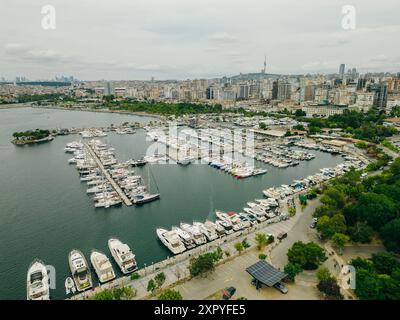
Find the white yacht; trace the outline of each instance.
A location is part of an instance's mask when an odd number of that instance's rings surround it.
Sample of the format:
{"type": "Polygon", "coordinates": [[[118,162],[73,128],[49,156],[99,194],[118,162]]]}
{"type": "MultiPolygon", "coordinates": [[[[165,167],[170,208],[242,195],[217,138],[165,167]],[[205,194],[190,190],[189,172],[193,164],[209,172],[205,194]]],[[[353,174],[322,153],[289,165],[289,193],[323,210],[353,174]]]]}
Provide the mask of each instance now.
{"type": "Polygon", "coordinates": [[[180,223],[180,228],[185,231],[191,234],[196,245],[200,245],[205,243],[207,242],[206,238],[203,233],[202,233],[198,227],[191,225],[187,223],[180,223]]]}
{"type": "Polygon", "coordinates": [[[80,292],[84,291],[92,287],[92,281],[90,271],[86,260],[84,256],[81,251],[75,249],[70,252],[68,259],[70,270],[77,289],[80,292]]]}
{"type": "Polygon", "coordinates": [[[127,274],[136,270],[137,270],[137,264],[135,259],[135,255],[131,251],[128,245],[123,243],[119,240],[115,238],[111,238],[108,242],[108,246],[111,253],[115,261],[118,265],[123,273],[127,274]]]}
{"type": "Polygon", "coordinates": [[[226,234],[225,231],[224,227],[223,227],[220,225],[208,220],[206,220],[204,224],[205,228],[207,228],[209,230],[214,230],[214,231],[217,235],[217,237],[218,237],[222,236],[226,234]]]}
{"type": "Polygon", "coordinates": [[[228,235],[233,233],[234,231],[232,225],[229,221],[225,220],[216,220],[216,224],[219,225],[224,228],[225,234],[227,234],[228,235]]]}
{"type": "Polygon", "coordinates": [[[29,267],[27,274],[27,300],[50,300],[49,285],[49,280],[46,267],[43,262],[36,258],[29,267]]]}
{"type": "Polygon", "coordinates": [[[163,244],[174,254],[178,254],[184,252],[186,249],[183,243],[177,233],[173,230],[169,231],[161,228],[158,228],[156,231],[158,237],[163,244]]]}
{"type": "Polygon", "coordinates": [[[174,230],[182,240],[184,244],[187,249],[191,249],[195,247],[196,245],[193,240],[192,236],[187,232],[178,227],[174,226],[173,225],[172,230],[174,230]]]}
{"type": "Polygon", "coordinates": [[[202,233],[204,234],[208,241],[212,241],[218,238],[218,235],[215,229],[215,224],[211,225],[208,223],[206,223],[211,221],[206,221],[205,223],[197,222],[193,222],[193,224],[194,226],[199,228],[202,233]]]}
{"type": "Polygon", "coordinates": [[[106,255],[98,251],[94,250],[93,250],[90,256],[90,260],[93,267],[97,275],[100,282],[103,283],[113,280],[115,278],[115,274],[111,264],[109,260],[106,255]]]}

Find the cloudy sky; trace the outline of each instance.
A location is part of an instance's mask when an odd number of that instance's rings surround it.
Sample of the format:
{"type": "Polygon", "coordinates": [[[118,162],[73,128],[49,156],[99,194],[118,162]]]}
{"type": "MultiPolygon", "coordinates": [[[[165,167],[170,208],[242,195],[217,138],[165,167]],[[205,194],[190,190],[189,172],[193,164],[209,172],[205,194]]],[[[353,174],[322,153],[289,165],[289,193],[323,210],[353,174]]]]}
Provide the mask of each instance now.
{"type": "Polygon", "coordinates": [[[84,80],[111,79],[149,79],[153,76],[157,79],[178,79],[212,77],[260,71],[266,54],[268,73],[296,74],[337,72],[340,62],[363,71],[400,71],[400,18],[400,0],[181,0],[1,0],[0,21],[0,75],[10,79],[19,75],[34,79],[48,79],[60,75],[71,75],[84,80]],[[56,11],[56,30],[45,30],[41,27],[44,15],[40,12],[44,5],[53,5],[56,11]],[[353,5],[356,10],[356,28],[351,30],[342,29],[343,5],[353,5]]]}

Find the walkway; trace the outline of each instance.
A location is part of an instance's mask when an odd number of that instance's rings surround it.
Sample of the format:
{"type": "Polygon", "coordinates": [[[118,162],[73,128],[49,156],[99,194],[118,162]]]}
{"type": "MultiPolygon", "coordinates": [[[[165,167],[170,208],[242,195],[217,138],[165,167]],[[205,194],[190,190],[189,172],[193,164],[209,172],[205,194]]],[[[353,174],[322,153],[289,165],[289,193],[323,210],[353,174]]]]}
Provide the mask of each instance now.
{"type": "Polygon", "coordinates": [[[128,198],[118,184],[117,184],[104,167],[97,155],[91,147],[91,146],[85,143],[85,146],[90,153],[94,160],[95,160],[103,175],[110,183],[114,189],[127,206],[131,206],[132,204],[131,200],[128,198]]]}

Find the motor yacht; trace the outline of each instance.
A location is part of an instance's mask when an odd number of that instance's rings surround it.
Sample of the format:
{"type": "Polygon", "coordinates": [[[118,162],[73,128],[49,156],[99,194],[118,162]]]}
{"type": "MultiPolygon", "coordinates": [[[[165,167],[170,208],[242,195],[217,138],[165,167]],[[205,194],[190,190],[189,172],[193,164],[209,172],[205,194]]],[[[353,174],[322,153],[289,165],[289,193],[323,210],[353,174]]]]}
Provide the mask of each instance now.
{"type": "Polygon", "coordinates": [[[176,232],[183,242],[185,246],[187,249],[191,249],[195,247],[196,245],[191,235],[187,232],[178,227],[174,226],[173,225],[172,230],[176,231],[176,232]]]}
{"type": "Polygon", "coordinates": [[[89,268],[86,260],[84,256],[81,251],[74,249],[69,254],[68,261],[69,259],[69,266],[71,271],[72,277],[75,283],[76,287],[79,292],[82,292],[92,287],[92,280],[89,268]]]}
{"type": "Polygon", "coordinates": [[[46,267],[44,263],[38,259],[35,259],[29,267],[27,274],[27,300],[50,300],[49,285],[49,280],[47,271],[46,267]]]}
{"type": "Polygon", "coordinates": [[[215,229],[215,224],[210,225],[210,224],[206,222],[211,222],[209,221],[204,222],[206,223],[197,222],[193,222],[193,224],[194,226],[199,228],[200,231],[204,234],[208,241],[212,241],[218,238],[218,235],[215,229]]]}
{"type": "Polygon", "coordinates": [[[112,256],[115,261],[121,270],[123,274],[127,274],[137,270],[137,264],[135,259],[135,255],[132,252],[128,245],[115,238],[108,239],[108,246],[112,256]]]}
{"type": "Polygon", "coordinates": [[[198,227],[191,225],[187,223],[180,223],[180,228],[185,231],[189,233],[192,237],[196,245],[200,245],[206,243],[207,241],[204,235],[200,230],[198,227]]]}
{"type": "Polygon", "coordinates": [[[178,254],[184,252],[186,249],[183,243],[177,233],[173,230],[169,231],[162,228],[158,228],[156,231],[158,237],[163,244],[174,254],[178,254]]]}
{"type": "Polygon", "coordinates": [[[90,260],[93,267],[97,275],[100,282],[103,283],[113,280],[116,277],[113,269],[111,263],[106,255],[98,251],[94,250],[93,250],[90,256],[90,260]]]}
{"type": "Polygon", "coordinates": [[[224,228],[225,234],[227,234],[228,235],[233,233],[234,231],[232,225],[229,221],[225,220],[216,220],[216,224],[219,225],[224,228]]]}

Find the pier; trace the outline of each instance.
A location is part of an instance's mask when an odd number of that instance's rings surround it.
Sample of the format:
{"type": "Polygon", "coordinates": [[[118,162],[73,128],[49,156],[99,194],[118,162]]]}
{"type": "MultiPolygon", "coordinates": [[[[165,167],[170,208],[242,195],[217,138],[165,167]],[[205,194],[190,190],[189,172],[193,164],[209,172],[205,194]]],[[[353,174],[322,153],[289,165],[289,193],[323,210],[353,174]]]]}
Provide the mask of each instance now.
{"type": "Polygon", "coordinates": [[[99,158],[92,148],[91,147],[91,146],[86,143],[85,142],[85,146],[97,164],[103,175],[110,183],[114,189],[127,206],[131,206],[132,204],[131,200],[128,198],[120,187],[114,180],[107,171],[104,167],[99,158]]]}

